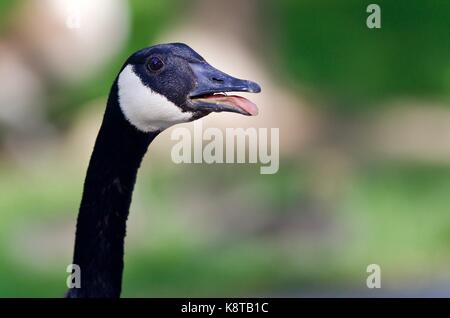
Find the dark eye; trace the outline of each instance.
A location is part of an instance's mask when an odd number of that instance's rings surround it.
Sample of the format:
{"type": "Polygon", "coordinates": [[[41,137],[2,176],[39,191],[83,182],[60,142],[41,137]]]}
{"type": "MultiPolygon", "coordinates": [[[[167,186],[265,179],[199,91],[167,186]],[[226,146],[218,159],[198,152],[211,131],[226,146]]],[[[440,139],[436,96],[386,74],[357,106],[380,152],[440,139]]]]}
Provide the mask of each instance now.
{"type": "Polygon", "coordinates": [[[164,64],[160,58],[156,57],[151,57],[148,62],[147,66],[149,70],[154,71],[154,72],[160,70],[164,65],[164,64]]]}

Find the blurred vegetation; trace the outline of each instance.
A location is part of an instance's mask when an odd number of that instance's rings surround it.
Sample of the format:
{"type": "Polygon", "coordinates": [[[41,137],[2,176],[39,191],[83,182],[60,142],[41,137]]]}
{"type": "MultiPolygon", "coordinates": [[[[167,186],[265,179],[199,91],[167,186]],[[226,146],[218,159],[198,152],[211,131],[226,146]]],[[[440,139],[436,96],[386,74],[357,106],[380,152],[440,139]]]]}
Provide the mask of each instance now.
{"type": "MultiPolygon", "coordinates": [[[[206,185],[196,191],[208,192],[208,177],[202,174],[202,169],[222,177],[219,167],[203,167],[186,169],[181,175],[166,169],[153,169],[139,178],[135,202],[143,201],[145,206],[151,206],[152,220],[159,220],[148,229],[148,244],[127,251],[124,284],[124,296],[223,296],[256,295],[270,291],[276,294],[312,289],[325,289],[348,285],[362,289],[365,283],[365,266],[374,262],[382,266],[386,281],[393,278],[398,282],[414,276],[416,281],[445,274],[447,270],[444,265],[450,256],[450,215],[447,210],[450,205],[450,167],[426,167],[418,164],[383,163],[361,169],[342,190],[343,194],[332,209],[323,215],[334,221],[339,233],[331,234],[322,231],[312,240],[303,234],[286,245],[282,236],[274,232],[238,236],[236,240],[225,233],[223,238],[202,237],[201,229],[193,223],[185,223],[175,216],[173,209],[189,203],[182,196],[177,203],[166,199],[185,192],[182,182],[177,189],[178,181],[199,176],[206,185]],[[159,188],[155,194],[146,190],[159,188]]],[[[73,218],[73,207],[77,205],[80,192],[78,181],[82,181],[81,176],[75,176],[65,167],[52,167],[44,169],[34,177],[1,169],[0,191],[4,196],[0,203],[2,214],[0,256],[1,287],[0,296],[39,296],[50,297],[64,294],[65,273],[60,269],[66,266],[67,259],[55,259],[47,269],[36,269],[35,264],[14,260],[10,255],[12,247],[6,245],[18,228],[20,235],[27,235],[27,224],[44,224],[48,227],[59,225],[58,220],[73,218]],[[45,187],[41,186],[42,175],[50,176],[45,187]]],[[[260,206],[267,206],[267,210],[261,209],[259,213],[274,213],[274,221],[290,211],[285,205],[291,206],[302,222],[308,222],[305,210],[294,208],[302,205],[302,201],[311,199],[312,176],[307,167],[301,168],[296,164],[285,161],[283,171],[261,182],[258,175],[247,169],[241,170],[242,174],[229,183],[235,185],[244,182],[260,186],[247,188],[245,196],[260,198],[260,206]],[[290,198],[270,191],[281,185],[294,194],[290,198]],[[289,174],[302,179],[306,186],[299,187],[295,181],[286,182],[289,174]],[[264,188],[269,189],[270,195],[264,196],[264,188]]],[[[140,207],[132,205],[133,215],[140,207]]],[[[226,180],[223,189],[228,188],[226,180]]]]}
{"type": "Polygon", "coordinates": [[[313,87],[319,94],[327,94],[329,99],[338,99],[335,103],[327,104],[336,112],[369,110],[379,105],[374,102],[397,96],[413,96],[429,98],[444,98],[450,102],[450,41],[449,36],[450,2],[445,0],[395,0],[382,0],[378,1],[356,0],[341,2],[330,0],[283,0],[279,1],[266,1],[268,8],[266,22],[275,19],[273,32],[281,62],[289,76],[313,87]],[[365,9],[370,3],[377,3],[381,8],[381,29],[368,29],[366,25],[368,14],[365,9]]]}
{"type": "Polygon", "coordinates": [[[8,21],[8,17],[11,11],[17,3],[17,1],[9,0],[1,0],[0,3],[0,35],[2,35],[2,31],[4,30],[5,25],[8,21]]]}

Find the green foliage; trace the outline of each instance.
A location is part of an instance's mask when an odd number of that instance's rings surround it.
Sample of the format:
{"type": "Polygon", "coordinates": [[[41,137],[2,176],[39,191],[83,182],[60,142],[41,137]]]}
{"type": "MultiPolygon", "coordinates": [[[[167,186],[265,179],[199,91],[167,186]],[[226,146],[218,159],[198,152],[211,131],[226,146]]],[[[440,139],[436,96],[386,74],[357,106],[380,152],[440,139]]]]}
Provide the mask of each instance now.
{"type": "Polygon", "coordinates": [[[8,17],[10,13],[18,3],[21,3],[19,1],[9,0],[0,0],[0,35],[1,35],[4,29],[5,25],[8,21],[8,17]]]}
{"type": "Polygon", "coordinates": [[[288,72],[305,84],[312,86],[319,93],[326,93],[332,98],[338,98],[340,108],[354,109],[369,106],[371,101],[376,101],[399,95],[448,98],[450,94],[450,43],[449,38],[450,2],[445,0],[432,0],[428,1],[416,0],[382,0],[375,2],[381,6],[381,29],[370,29],[365,25],[368,14],[365,7],[374,1],[361,1],[307,0],[303,1],[289,0],[267,1],[272,23],[275,29],[274,38],[280,57],[280,61],[288,72]]]}

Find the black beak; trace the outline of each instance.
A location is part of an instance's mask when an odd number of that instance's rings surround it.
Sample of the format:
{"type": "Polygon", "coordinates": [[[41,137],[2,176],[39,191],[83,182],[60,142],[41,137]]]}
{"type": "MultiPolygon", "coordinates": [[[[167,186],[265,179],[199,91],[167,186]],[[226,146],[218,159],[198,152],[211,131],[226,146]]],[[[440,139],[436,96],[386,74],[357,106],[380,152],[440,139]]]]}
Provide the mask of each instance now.
{"type": "Polygon", "coordinates": [[[259,93],[262,89],[257,83],[247,80],[239,79],[231,76],[216,69],[204,61],[203,63],[189,63],[195,77],[196,85],[193,90],[189,93],[189,97],[192,103],[191,107],[200,110],[204,110],[218,112],[224,111],[241,113],[247,115],[254,115],[258,112],[255,104],[240,96],[231,96],[220,93],[233,92],[242,92],[259,93]]]}

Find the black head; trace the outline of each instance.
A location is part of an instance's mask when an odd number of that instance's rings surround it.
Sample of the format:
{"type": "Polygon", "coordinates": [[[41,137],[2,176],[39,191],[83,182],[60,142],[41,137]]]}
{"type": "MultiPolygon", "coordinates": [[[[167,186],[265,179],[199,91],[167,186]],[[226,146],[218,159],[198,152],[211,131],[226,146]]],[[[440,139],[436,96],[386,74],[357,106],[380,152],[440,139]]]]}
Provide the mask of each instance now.
{"type": "Polygon", "coordinates": [[[130,56],[124,65],[118,77],[118,89],[119,103],[126,118],[139,129],[145,131],[162,130],[176,123],[185,122],[202,117],[212,112],[230,111],[247,115],[254,115],[258,112],[255,105],[243,97],[226,95],[222,93],[234,91],[247,92],[260,92],[260,86],[253,82],[232,77],[212,67],[197,53],[188,46],[180,43],[157,45],[140,50],[130,56]]]}

